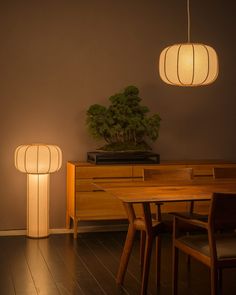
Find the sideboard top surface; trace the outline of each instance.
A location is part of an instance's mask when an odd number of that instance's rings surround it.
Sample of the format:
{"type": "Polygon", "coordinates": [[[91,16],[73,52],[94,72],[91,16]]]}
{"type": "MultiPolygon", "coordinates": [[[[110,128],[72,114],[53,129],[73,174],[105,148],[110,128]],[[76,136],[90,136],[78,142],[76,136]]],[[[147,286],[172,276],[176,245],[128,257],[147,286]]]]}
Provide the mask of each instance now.
{"type": "Polygon", "coordinates": [[[77,161],[68,161],[68,163],[69,163],[76,166],[87,167],[92,167],[113,166],[131,166],[129,165],[136,166],[151,166],[155,165],[156,166],[158,165],[162,166],[169,165],[204,165],[229,164],[236,165],[236,161],[225,160],[217,159],[207,159],[205,160],[169,160],[161,161],[160,164],[134,164],[136,163],[128,164],[108,164],[100,165],[87,162],[77,161]]]}

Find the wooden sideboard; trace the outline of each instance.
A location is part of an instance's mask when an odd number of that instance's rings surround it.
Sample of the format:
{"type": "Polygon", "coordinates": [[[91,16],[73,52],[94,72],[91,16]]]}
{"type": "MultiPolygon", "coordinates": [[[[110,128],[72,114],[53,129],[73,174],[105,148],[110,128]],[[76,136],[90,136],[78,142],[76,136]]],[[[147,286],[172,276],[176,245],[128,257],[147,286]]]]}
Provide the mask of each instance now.
{"type": "MultiPolygon", "coordinates": [[[[100,190],[92,183],[106,182],[143,181],[143,169],[145,168],[170,169],[184,167],[193,167],[194,177],[213,177],[212,170],[213,167],[236,167],[236,163],[221,161],[191,161],[187,162],[163,162],[159,164],[142,164],[108,165],[98,165],[82,162],[67,162],[67,200],[66,223],[67,228],[70,228],[71,221],[73,221],[74,237],[77,238],[78,222],[81,221],[108,220],[117,220],[126,219],[126,215],[121,201],[110,194],[102,190],[100,190]]],[[[182,202],[180,203],[172,203],[164,205],[162,210],[163,212],[178,211],[187,211],[187,203],[182,202]]],[[[198,202],[195,210],[199,212],[204,212],[207,210],[207,206],[206,202],[198,202]]]]}

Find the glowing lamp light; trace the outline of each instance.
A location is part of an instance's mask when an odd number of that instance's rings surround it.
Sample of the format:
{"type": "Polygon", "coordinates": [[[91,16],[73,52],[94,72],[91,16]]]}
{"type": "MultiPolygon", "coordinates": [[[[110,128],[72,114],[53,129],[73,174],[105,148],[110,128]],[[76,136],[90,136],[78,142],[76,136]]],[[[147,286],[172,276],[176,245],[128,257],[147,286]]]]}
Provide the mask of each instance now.
{"type": "Polygon", "coordinates": [[[49,174],[58,171],[62,164],[62,153],[59,147],[54,145],[38,144],[34,144],[30,145],[22,145],[17,147],[15,151],[15,166],[18,170],[27,174],[27,235],[34,238],[47,237],[49,234],[49,174]]]}
{"type": "Polygon", "coordinates": [[[207,85],[213,83],[216,79],[218,75],[219,69],[218,58],[216,53],[214,49],[210,46],[203,44],[190,42],[190,15],[189,0],[187,0],[188,28],[188,39],[187,43],[177,44],[172,45],[167,47],[161,52],[159,60],[159,73],[161,78],[165,83],[178,86],[198,86],[207,85]]]}
{"type": "Polygon", "coordinates": [[[162,80],[168,84],[180,86],[197,86],[206,85],[211,83],[215,81],[218,75],[218,59],[217,55],[215,51],[212,47],[202,44],[194,43],[187,43],[185,44],[178,44],[170,46],[164,49],[161,53],[159,61],[159,72],[162,80]]]}

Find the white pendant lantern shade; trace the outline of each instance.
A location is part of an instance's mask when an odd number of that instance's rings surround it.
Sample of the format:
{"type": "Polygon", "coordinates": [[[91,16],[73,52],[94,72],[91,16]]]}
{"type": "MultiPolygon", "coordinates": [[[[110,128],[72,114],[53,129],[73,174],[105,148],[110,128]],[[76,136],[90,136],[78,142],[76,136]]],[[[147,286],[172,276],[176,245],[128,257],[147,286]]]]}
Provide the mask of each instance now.
{"type": "Polygon", "coordinates": [[[197,86],[206,85],[211,83],[215,81],[218,75],[219,68],[218,63],[218,58],[216,53],[214,49],[207,45],[196,43],[185,43],[181,44],[176,44],[168,47],[164,49],[161,53],[159,60],[159,73],[162,80],[168,84],[179,86],[197,86]]]}
{"type": "Polygon", "coordinates": [[[171,46],[166,47],[160,54],[159,63],[159,73],[162,80],[166,83],[171,85],[182,86],[198,86],[207,85],[213,83],[216,79],[218,75],[219,69],[218,58],[215,50],[210,46],[204,44],[198,43],[194,43],[190,41],[190,35],[191,30],[190,19],[190,0],[186,0],[187,5],[188,27],[187,43],[176,44],[171,46]]]}
{"type": "Polygon", "coordinates": [[[18,146],[15,152],[15,164],[16,168],[22,172],[30,174],[46,174],[58,171],[62,164],[62,153],[59,147],[54,145],[36,144],[30,145],[24,145],[18,146]]]}

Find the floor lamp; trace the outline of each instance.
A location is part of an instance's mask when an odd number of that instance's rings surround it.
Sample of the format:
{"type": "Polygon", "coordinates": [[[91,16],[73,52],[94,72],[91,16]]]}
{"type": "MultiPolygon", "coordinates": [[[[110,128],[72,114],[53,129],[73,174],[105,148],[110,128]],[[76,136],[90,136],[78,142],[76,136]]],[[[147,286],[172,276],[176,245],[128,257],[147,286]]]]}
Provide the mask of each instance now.
{"type": "Polygon", "coordinates": [[[27,236],[37,238],[47,237],[49,234],[49,174],[57,171],[60,169],[62,162],[62,153],[59,147],[54,145],[38,144],[32,144],[30,145],[21,145],[16,148],[15,153],[15,166],[18,170],[27,174],[27,236]]]}

